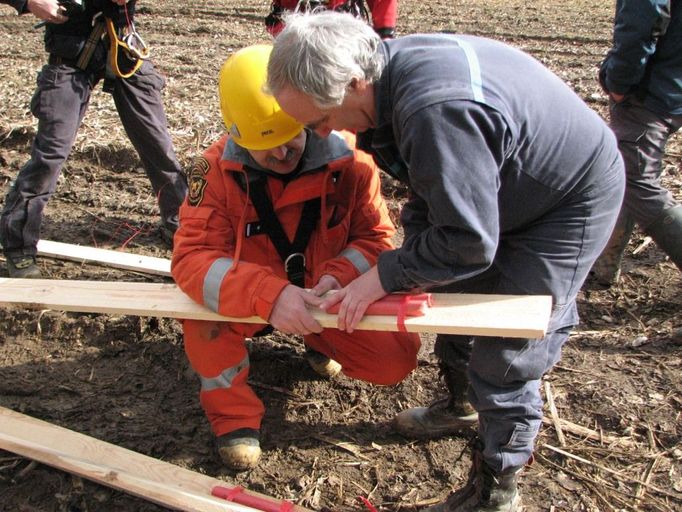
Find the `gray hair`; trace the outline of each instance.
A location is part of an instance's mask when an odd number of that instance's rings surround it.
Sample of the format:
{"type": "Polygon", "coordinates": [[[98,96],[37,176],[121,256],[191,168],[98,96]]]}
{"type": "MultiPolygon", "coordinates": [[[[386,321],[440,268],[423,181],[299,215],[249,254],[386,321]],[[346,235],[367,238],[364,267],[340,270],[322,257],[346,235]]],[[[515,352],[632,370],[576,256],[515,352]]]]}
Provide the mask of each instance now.
{"type": "Polygon", "coordinates": [[[274,39],[274,46],[269,60],[266,90],[272,94],[276,94],[286,87],[291,87],[309,96],[319,108],[329,108],[342,104],[352,79],[363,79],[373,84],[380,76],[385,62],[380,48],[381,39],[366,23],[347,13],[325,11],[318,13],[298,13],[285,16],[285,29],[274,39]]]}

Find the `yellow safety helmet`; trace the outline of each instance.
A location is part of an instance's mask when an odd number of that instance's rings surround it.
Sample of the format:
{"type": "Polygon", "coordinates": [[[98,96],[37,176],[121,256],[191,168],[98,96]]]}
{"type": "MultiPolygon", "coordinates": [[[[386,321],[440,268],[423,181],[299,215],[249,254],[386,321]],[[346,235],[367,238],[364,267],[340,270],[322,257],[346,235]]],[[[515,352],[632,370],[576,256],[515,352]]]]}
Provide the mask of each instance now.
{"type": "Polygon", "coordinates": [[[283,111],[274,98],[262,91],[266,80],[268,60],[272,49],[271,45],[255,45],[241,49],[229,57],[222,67],[219,76],[219,92],[222,115],[226,127],[234,142],[247,149],[256,150],[272,149],[288,142],[301,132],[303,126],[283,111]]]}

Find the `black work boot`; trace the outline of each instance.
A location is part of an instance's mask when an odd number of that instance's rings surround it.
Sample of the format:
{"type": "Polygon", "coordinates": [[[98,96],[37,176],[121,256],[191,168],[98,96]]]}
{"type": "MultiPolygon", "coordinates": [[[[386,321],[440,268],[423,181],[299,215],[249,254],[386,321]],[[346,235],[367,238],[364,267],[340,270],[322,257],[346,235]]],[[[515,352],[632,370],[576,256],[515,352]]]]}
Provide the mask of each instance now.
{"type": "Polygon", "coordinates": [[[634,226],[634,222],[630,216],[622,209],[606,247],[594,264],[590,271],[588,280],[590,288],[598,288],[605,289],[609,288],[616,283],[619,279],[621,271],[621,265],[625,249],[630,239],[634,226]]]}
{"type": "Polygon", "coordinates": [[[24,255],[18,256],[6,256],[9,278],[31,278],[36,279],[42,277],[34,256],[24,255]]]}
{"type": "Polygon", "coordinates": [[[521,501],[517,486],[518,477],[522,468],[511,468],[501,473],[494,472],[482,458],[482,446],[479,440],[473,448],[472,466],[467,483],[464,487],[453,493],[444,502],[428,508],[422,512],[516,512],[521,510],[521,501]]]}
{"type": "Polygon", "coordinates": [[[465,371],[456,371],[441,362],[440,367],[440,375],[444,380],[449,391],[447,396],[437,399],[427,407],[417,407],[408,409],[397,414],[393,420],[393,428],[399,433],[407,437],[428,438],[434,438],[459,432],[463,429],[478,426],[478,415],[469,402],[467,398],[468,381],[465,371]]]}
{"type": "Polygon", "coordinates": [[[664,210],[654,222],[645,229],[646,234],[650,236],[656,243],[659,248],[664,251],[675,265],[682,271],[682,204],[677,206],[664,210]]]}

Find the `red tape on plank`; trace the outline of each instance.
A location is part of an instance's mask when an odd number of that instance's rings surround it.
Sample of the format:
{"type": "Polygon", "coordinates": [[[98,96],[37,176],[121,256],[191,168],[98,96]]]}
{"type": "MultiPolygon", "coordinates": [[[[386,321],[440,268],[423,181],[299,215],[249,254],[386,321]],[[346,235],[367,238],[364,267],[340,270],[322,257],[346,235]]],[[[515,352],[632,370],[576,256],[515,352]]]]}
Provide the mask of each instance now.
{"type": "Polygon", "coordinates": [[[402,298],[399,304],[397,318],[397,324],[399,332],[407,332],[405,324],[405,319],[407,312],[407,307],[410,303],[408,296],[402,298]]]}
{"type": "MultiPolygon", "coordinates": [[[[419,294],[390,294],[375,302],[369,305],[364,315],[393,316],[397,316],[401,315],[405,317],[424,316],[427,312],[428,308],[432,306],[432,296],[429,292],[419,294]]],[[[335,304],[326,311],[329,313],[338,315],[340,304],[335,304]]]]}

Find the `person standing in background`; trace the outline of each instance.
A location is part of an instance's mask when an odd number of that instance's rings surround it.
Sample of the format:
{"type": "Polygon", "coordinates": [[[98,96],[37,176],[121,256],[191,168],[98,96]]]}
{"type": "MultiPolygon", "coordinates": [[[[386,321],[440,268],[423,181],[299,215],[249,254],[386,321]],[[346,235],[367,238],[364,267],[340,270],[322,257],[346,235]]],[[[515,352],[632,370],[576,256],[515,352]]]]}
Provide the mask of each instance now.
{"type": "Polygon", "coordinates": [[[10,277],[31,278],[42,277],[36,262],[37,245],[45,206],[54,192],[64,163],[70,154],[78,130],[85,115],[93,88],[102,80],[104,90],[112,94],[116,108],[127,135],[138,153],[156,196],[161,214],[160,235],[169,247],[178,224],[178,210],[187,192],[185,177],[176,156],[169,132],[161,94],[165,81],[143,53],[146,48],[134,28],[135,0],[88,0],[67,4],[52,0],[0,0],[4,4],[13,6],[20,15],[30,12],[45,22],[45,48],[49,55],[48,60],[39,73],[35,92],[31,102],[31,111],[39,122],[28,162],[22,167],[7,194],[0,220],[0,238],[10,277]]]}
{"type": "Polygon", "coordinates": [[[608,287],[618,281],[624,252],[636,223],[682,271],[682,205],[661,182],[662,162],[668,140],[682,126],[682,11],[678,1],[670,0],[617,0],[612,46],[600,68],[599,79],[601,86],[609,96],[610,126],[616,135],[625,166],[627,183],[623,207],[607,247],[595,264],[591,273],[599,286],[608,287]]]}

